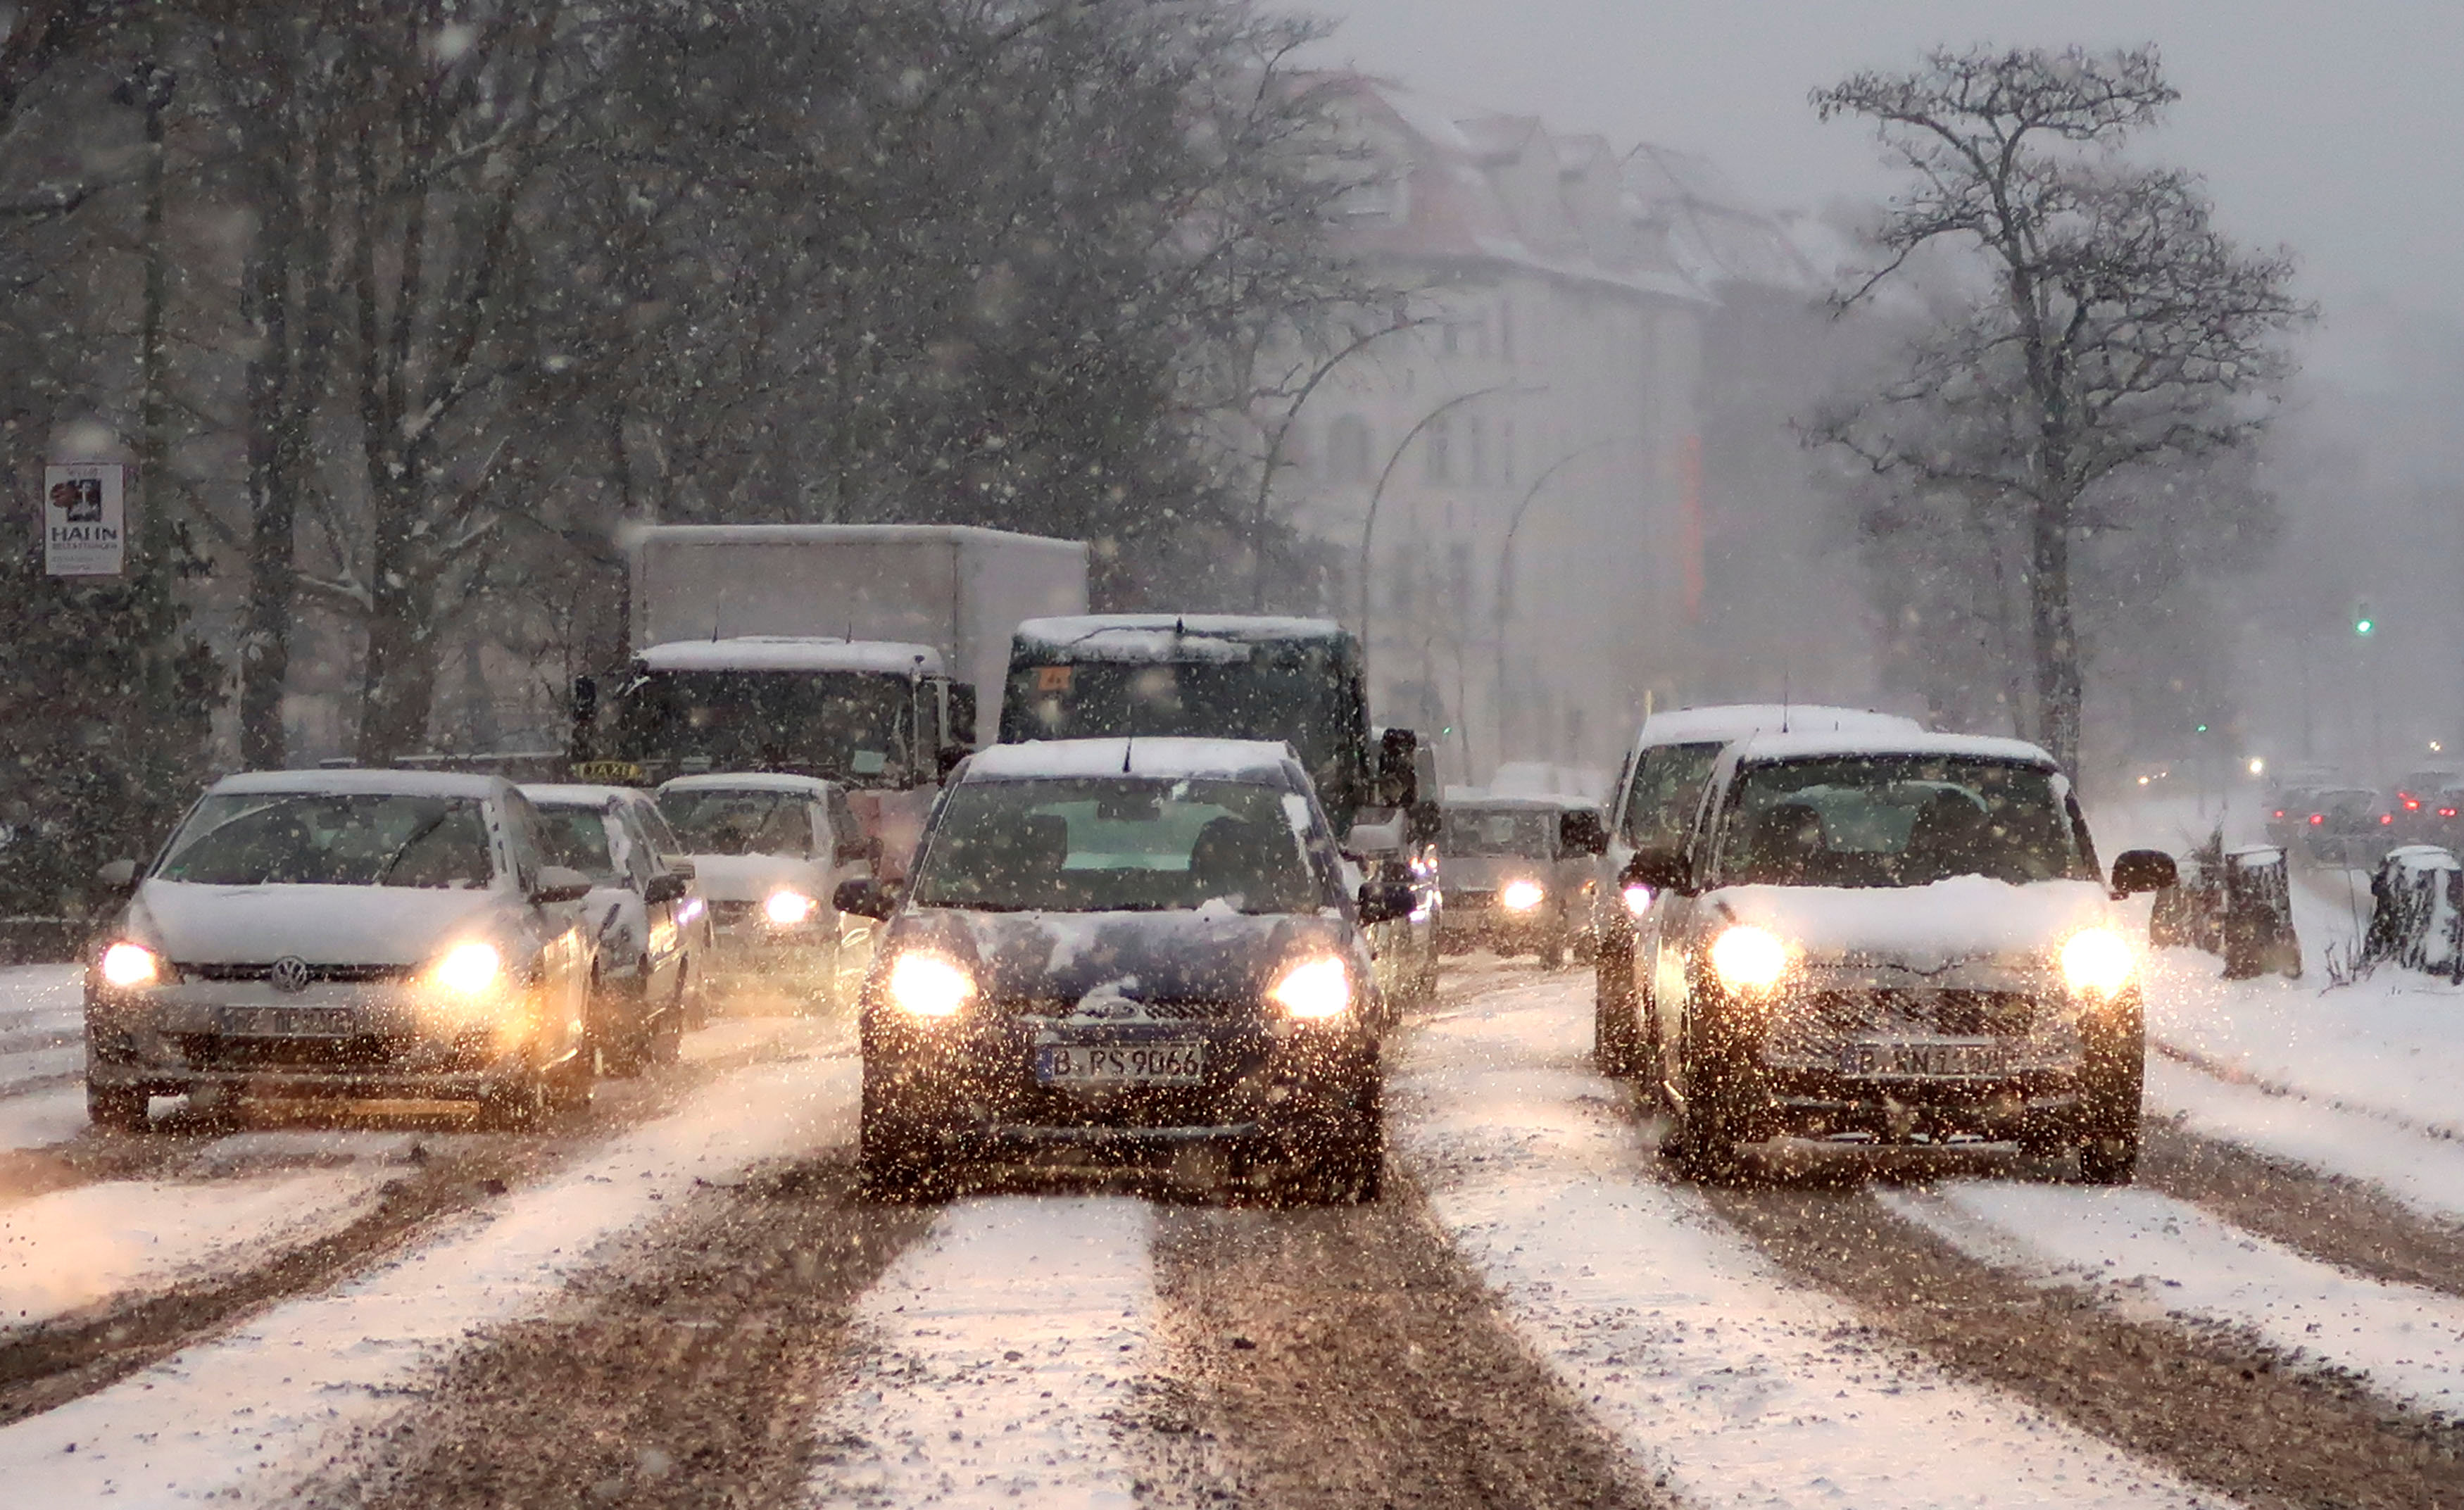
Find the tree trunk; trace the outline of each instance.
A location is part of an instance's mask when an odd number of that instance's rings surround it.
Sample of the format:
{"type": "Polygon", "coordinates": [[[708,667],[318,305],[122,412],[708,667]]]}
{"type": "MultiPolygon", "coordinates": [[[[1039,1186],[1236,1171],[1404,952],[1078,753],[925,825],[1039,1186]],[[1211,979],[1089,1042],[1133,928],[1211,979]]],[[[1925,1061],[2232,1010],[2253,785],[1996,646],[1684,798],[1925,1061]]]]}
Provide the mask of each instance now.
{"type": "Polygon", "coordinates": [[[239,736],[243,763],[252,769],[279,769],[288,755],[281,705],[286,689],[296,592],[296,477],[288,471],[284,429],[292,398],[289,302],[291,228],[276,225],[271,196],[262,212],[246,289],[258,342],[248,372],[248,490],[250,508],[248,586],[239,648],[239,736]]]}
{"type": "Polygon", "coordinates": [[[2065,772],[2076,772],[2080,730],[2081,678],[2071,575],[2072,542],[2068,506],[2039,499],[2031,513],[2029,596],[2032,658],[2035,675],[2038,740],[2065,772]]]}
{"type": "Polygon", "coordinates": [[[436,582],[407,525],[417,514],[410,496],[380,496],[374,500],[378,513],[375,548],[370,555],[370,597],[363,687],[363,706],[357,755],[362,764],[384,764],[426,745],[438,670],[435,627],[436,582]]]}

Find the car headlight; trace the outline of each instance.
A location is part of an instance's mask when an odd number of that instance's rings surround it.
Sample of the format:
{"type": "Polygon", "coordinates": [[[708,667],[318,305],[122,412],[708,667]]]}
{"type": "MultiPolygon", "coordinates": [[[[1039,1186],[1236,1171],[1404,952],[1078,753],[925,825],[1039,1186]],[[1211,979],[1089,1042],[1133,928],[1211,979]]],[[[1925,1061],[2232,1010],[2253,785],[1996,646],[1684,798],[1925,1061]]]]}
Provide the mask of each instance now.
{"type": "Polygon", "coordinates": [[[1709,960],[1722,986],[1734,995],[1760,995],[1772,991],[1786,975],[1790,963],[1790,949],[1779,936],[1765,929],[1750,925],[1736,925],[1726,930],[1712,942],[1709,960]]]}
{"type": "Polygon", "coordinates": [[[113,987],[125,990],[142,988],[155,984],[162,975],[161,961],[154,952],[133,942],[121,941],[111,944],[100,956],[99,969],[103,979],[113,987]]]}
{"type": "Polygon", "coordinates": [[[500,984],[504,972],[502,956],[496,948],[485,942],[468,941],[451,947],[428,973],[429,983],[446,993],[460,997],[477,997],[491,993],[500,984]]]}
{"type": "Polygon", "coordinates": [[[769,923],[782,927],[791,927],[803,924],[811,917],[818,905],[813,898],[791,889],[782,889],[769,894],[763,905],[763,914],[769,923]]]}
{"type": "Polygon", "coordinates": [[[2064,981],[2073,992],[2111,1000],[2127,985],[2135,967],[2134,952],[2123,937],[2109,928],[2096,927],[2076,933],[2062,945],[2058,960],[2064,981]]]}
{"type": "Polygon", "coordinates": [[[1654,895],[1651,887],[1640,883],[1633,883],[1624,886],[1621,893],[1624,907],[1632,917],[1640,918],[1647,914],[1653,903],[1654,895]]]}
{"type": "Polygon", "coordinates": [[[1353,990],[1348,969],[1343,959],[1331,955],[1305,961],[1287,970],[1269,990],[1268,998],[1292,1019],[1324,1020],[1338,1018],[1350,1010],[1353,990]]]}
{"type": "Polygon", "coordinates": [[[930,953],[906,952],[893,961],[887,979],[887,996],[891,1005],[912,1018],[934,1019],[955,1017],[978,992],[975,981],[963,968],[945,958],[930,953]]]}
{"type": "Polygon", "coordinates": [[[1509,911],[1528,911],[1539,906],[1545,898],[1545,892],[1539,885],[1528,880],[1515,880],[1506,885],[1500,895],[1501,905],[1509,911]]]}

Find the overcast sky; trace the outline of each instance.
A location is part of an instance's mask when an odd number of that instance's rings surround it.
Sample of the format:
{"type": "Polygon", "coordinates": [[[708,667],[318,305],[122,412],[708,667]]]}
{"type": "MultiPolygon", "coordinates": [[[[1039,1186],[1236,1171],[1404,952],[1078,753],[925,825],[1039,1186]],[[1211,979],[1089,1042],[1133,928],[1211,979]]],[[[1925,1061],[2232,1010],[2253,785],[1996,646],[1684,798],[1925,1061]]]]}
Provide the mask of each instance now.
{"type": "Polygon", "coordinates": [[[1813,207],[1838,191],[1887,189],[1870,137],[1855,125],[1816,123],[1806,94],[1861,65],[1906,66],[1934,42],[2103,46],[2155,40],[2183,100],[2166,128],[2144,139],[2140,150],[2207,174],[2226,224],[2248,241],[2289,243],[2301,255],[2308,291],[2332,317],[2382,302],[2464,323],[2464,0],[1310,0],[1303,7],[1342,23],[1325,56],[1476,104],[1544,117],[1554,130],[1604,132],[1622,147],[1645,140],[1698,150],[1715,159],[1749,195],[1773,206],[1813,207]]]}

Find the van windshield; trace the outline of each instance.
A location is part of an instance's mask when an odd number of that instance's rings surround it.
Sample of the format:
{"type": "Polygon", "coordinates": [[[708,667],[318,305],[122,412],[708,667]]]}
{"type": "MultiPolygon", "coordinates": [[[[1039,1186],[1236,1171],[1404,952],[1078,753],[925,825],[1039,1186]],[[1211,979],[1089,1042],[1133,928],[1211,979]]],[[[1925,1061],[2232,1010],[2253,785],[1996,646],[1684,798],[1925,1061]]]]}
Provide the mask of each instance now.
{"type": "Polygon", "coordinates": [[[1721,884],[1864,887],[1923,886],[1957,876],[1977,875],[2014,883],[2099,879],[2095,862],[2055,774],[2039,767],[1989,759],[1884,755],[1813,758],[1749,766],[1740,772],[1721,830],[1718,868],[1721,884]]]}

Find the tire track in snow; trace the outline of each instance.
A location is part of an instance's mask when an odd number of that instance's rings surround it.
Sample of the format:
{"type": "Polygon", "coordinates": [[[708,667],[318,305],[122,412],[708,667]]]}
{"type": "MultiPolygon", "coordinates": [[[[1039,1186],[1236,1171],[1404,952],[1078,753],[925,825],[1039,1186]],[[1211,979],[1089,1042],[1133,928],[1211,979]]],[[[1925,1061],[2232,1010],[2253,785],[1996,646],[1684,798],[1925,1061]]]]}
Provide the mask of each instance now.
{"type": "Polygon", "coordinates": [[[2367,1279],[2312,1258],[2229,1224],[2189,1204],[2148,1190],[2103,1190],[1981,1182],[1950,1184],[1929,1193],[1882,1192],[1877,1197],[1888,1208],[1980,1261],[2044,1280],[2087,1287],[2128,1311],[2192,1319],[2250,1333],[2292,1361],[2332,1367],[2365,1375],[2377,1393],[2409,1408],[2451,1419],[2464,1413],[2464,1300],[2426,1288],[2367,1279]]]}
{"type": "Polygon", "coordinates": [[[1751,1243],[1725,1228],[1696,1193],[1645,1177],[1639,1138],[1617,1115],[1619,1088],[1583,1069],[1591,1017],[1576,986],[1554,983],[1507,989],[1429,1020],[1407,1041],[1392,1100],[1400,1148],[1429,1190],[1438,1215],[1536,1351],[1647,1468],[1686,1498],[1710,1502],[1883,1507],[2230,1504],[2015,1399],[1877,1347],[1857,1310],[1789,1281],[1751,1243]]]}
{"type": "Polygon", "coordinates": [[[1141,1377],[1154,1361],[1157,1309],[1151,1207],[1133,1196],[981,1196],[953,1203],[858,1303],[850,1325],[855,1341],[837,1401],[821,1423],[822,1455],[810,1483],[811,1502],[819,1505],[1131,1507],[1152,1469],[1124,1440],[1141,1410],[1141,1377]]]}
{"type": "Polygon", "coordinates": [[[774,1063],[722,1077],[698,1090],[683,1109],[576,1161],[551,1179],[453,1221],[424,1245],[336,1288],[279,1303],[217,1339],[197,1344],[108,1388],[0,1429],[0,1477],[29,1503],[158,1505],[226,1495],[266,1499],[322,1464],[330,1444],[388,1416],[434,1377],[435,1367],[479,1332],[546,1305],[606,1241],[656,1217],[698,1180],[717,1180],[762,1160],[850,1139],[859,1071],[850,1058],[774,1063]]]}

